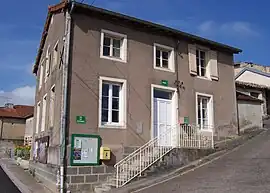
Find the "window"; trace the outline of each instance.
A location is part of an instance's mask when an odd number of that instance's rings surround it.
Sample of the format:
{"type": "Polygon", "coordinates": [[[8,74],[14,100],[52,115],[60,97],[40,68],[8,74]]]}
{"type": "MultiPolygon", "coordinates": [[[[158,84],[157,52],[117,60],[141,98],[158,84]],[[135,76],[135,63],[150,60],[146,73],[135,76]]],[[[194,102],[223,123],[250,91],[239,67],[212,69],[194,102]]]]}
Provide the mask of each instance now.
{"type": "Polygon", "coordinates": [[[154,44],[154,68],[157,69],[168,71],[174,71],[174,49],[170,47],[158,44],[154,44]]]}
{"type": "Polygon", "coordinates": [[[100,104],[100,126],[108,126],[125,127],[125,121],[126,117],[125,113],[126,87],[126,82],[127,81],[118,79],[101,77],[100,88],[100,99],[101,97],[100,104]]]}
{"type": "Polygon", "coordinates": [[[206,77],[207,75],[207,70],[206,72],[207,68],[206,53],[207,52],[197,49],[196,52],[196,58],[197,74],[199,76],[206,77]]]}
{"type": "Polygon", "coordinates": [[[44,67],[44,64],[45,60],[42,60],[41,63],[39,77],[39,89],[41,89],[43,82],[44,67]]]}
{"type": "Polygon", "coordinates": [[[58,62],[58,57],[59,59],[58,52],[58,40],[54,47],[53,54],[52,65],[52,69],[53,69],[57,66],[58,62]]]}
{"type": "Polygon", "coordinates": [[[39,131],[39,127],[40,113],[40,102],[38,102],[37,105],[36,119],[36,129],[35,130],[37,134],[39,131]]]}
{"type": "Polygon", "coordinates": [[[50,68],[51,58],[51,54],[49,52],[49,47],[47,50],[46,57],[46,61],[45,72],[46,70],[45,82],[46,82],[48,77],[50,73],[50,68]]]}
{"type": "Polygon", "coordinates": [[[54,125],[54,120],[55,104],[55,87],[54,85],[51,89],[50,98],[50,116],[49,114],[50,120],[50,127],[53,127],[54,125]]]}
{"type": "Polygon", "coordinates": [[[259,98],[259,93],[255,92],[250,92],[250,96],[257,98],[259,98]]]}
{"type": "Polygon", "coordinates": [[[126,62],[127,48],[127,36],[122,34],[117,33],[106,30],[102,30],[101,33],[101,47],[100,54],[102,58],[110,59],[118,61],[126,62]]]}
{"type": "Polygon", "coordinates": [[[197,124],[199,125],[200,129],[209,129],[213,122],[212,105],[212,96],[201,95],[197,95],[197,124]]]}
{"type": "Polygon", "coordinates": [[[44,131],[45,131],[46,121],[46,114],[47,100],[47,94],[43,97],[42,110],[41,125],[41,132],[44,131]]]}

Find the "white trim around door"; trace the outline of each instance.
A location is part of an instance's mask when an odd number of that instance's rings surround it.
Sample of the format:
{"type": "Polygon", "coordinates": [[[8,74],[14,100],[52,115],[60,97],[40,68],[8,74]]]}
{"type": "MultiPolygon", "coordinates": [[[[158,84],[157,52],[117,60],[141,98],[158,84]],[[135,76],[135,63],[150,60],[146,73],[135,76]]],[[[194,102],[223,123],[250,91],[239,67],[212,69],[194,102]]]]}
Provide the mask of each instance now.
{"type": "MultiPolygon", "coordinates": [[[[151,84],[151,139],[155,138],[154,137],[154,91],[157,90],[168,92],[172,93],[171,94],[171,115],[172,118],[171,123],[172,127],[176,129],[173,130],[176,131],[172,133],[175,135],[177,135],[177,129],[175,128],[176,126],[178,122],[178,96],[177,89],[172,87],[163,86],[159,85],[151,84]]],[[[173,139],[174,138],[172,135],[172,143],[174,146],[178,142],[173,139]]]]}

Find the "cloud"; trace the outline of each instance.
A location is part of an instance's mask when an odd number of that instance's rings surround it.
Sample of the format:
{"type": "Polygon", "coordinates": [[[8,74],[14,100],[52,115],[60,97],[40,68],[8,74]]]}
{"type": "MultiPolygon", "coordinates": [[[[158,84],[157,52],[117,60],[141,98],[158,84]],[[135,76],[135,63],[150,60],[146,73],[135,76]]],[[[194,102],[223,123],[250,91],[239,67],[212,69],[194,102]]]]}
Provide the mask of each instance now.
{"type": "Polygon", "coordinates": [[[0,90],[0,102],[1,106],[5,104],[3,103],[10,102],[11,102],[15,104],[26,105],[32,105],[34,104],[35,94],[35,86],[31,86],[27,85],[28,86],[18,87],[11,91],[8,91],[0,90]]]}
{"type": "Polygon", "coordinates": [[[205,36],[214,35],[219,35],[226,36],[231,35],[229,36],[246,37],[256,37],[260,36],[260,32],[253,30],[256,29],[250,22],[237,21],[222,23],[218,23],[214,21],[210,20],[209,21],[205,21],[201,23],[198,27],[198,31],[200,35],[207,35],[205,36]]]}

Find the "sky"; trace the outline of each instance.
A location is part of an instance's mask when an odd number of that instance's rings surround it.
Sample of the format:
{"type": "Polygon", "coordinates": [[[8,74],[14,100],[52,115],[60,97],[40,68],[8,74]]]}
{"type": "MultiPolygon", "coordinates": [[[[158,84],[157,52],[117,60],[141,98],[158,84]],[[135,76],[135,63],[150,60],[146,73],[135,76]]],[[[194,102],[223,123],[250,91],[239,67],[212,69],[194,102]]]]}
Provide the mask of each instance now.
{"type": "MultiPolygon", "coordinates": [[[[235,61],[247,61],[265,65],[270,65],[270,61],[268,59],[270,39],[270,25],[269,21],[270,15],[269,10],[270,2],[266,0],[249,1],[231,0],[222,1],[214,0],[84,0],[83,2],[99,7],[107,9],[161,24],[223,43],[243,49],[243,53],[235,56],[235,61]]],[[[32,67],[35,60],[45,20],[47,14],[48,6],[60,2],[60,0],[35,0],[19,1],[1,1],[0,25],[0,106],[9,101],[15,104],[33,104],[35,95],[35,77],[32,73],[32,67]]]]}

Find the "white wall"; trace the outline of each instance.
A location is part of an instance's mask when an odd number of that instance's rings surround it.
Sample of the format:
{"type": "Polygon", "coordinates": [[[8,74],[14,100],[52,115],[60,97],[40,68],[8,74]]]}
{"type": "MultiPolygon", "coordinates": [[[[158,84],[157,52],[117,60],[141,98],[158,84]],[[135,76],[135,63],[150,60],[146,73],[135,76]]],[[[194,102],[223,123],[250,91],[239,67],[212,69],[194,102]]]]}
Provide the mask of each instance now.
{"type": "Polygon", "coordinates": [[[270,87],[270,78],[268,77],[266,77],[256,73],[248,71],[245,71],[243,74],[236,79],[238,81],[250,83],[253,83],[261,85],[268,86],[270,87]]]}
{"type": "Polygon", "coordinates": [[[25,137],[28,137],[33,135],[33,117],[26,119],[25,132],[25,137]]]}
{"type": "Polygon", "coordinates": [[[257,102],[250,101],[238,100],[238,107],[239,119],[240,129],[243,129],[247,127],[248,126],[255,126],[262,127],[262,112],[261,103],[257,102]]]}

